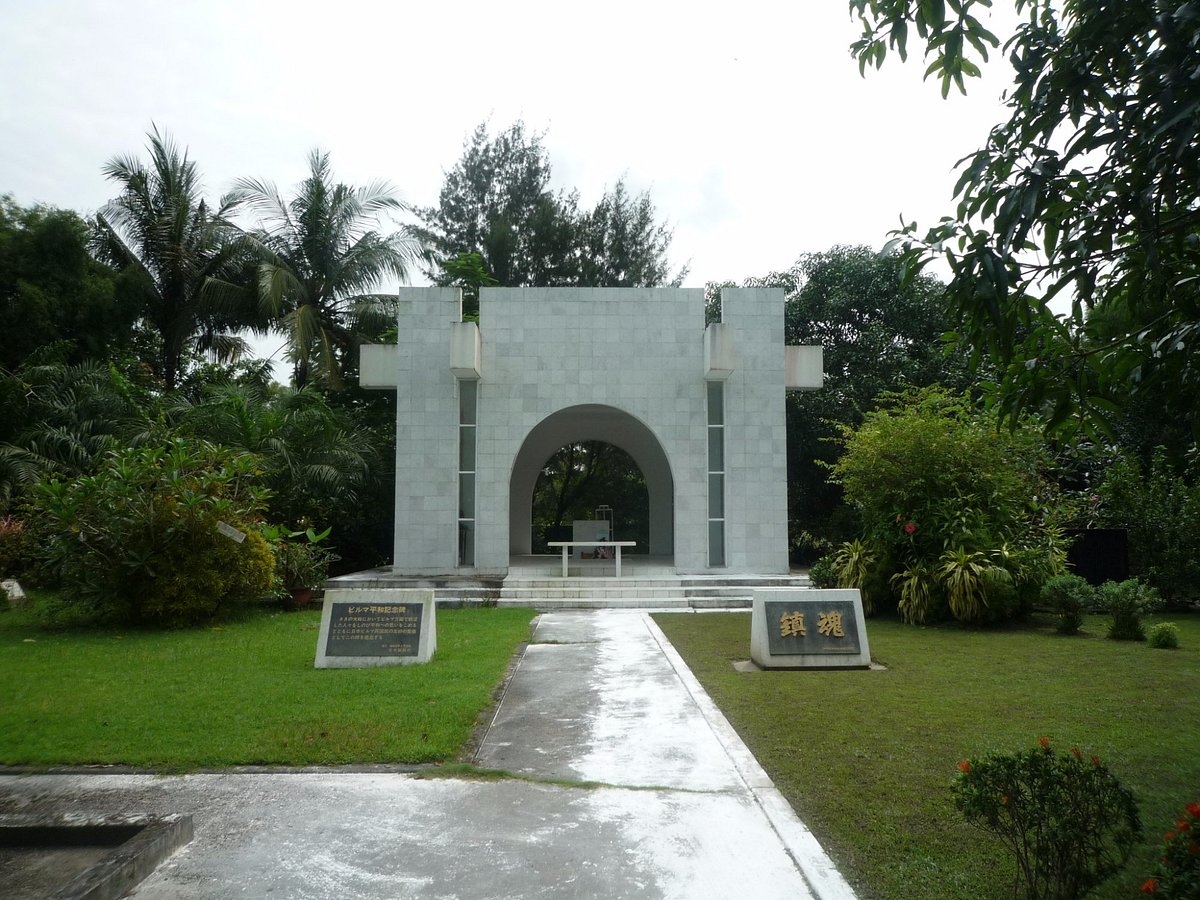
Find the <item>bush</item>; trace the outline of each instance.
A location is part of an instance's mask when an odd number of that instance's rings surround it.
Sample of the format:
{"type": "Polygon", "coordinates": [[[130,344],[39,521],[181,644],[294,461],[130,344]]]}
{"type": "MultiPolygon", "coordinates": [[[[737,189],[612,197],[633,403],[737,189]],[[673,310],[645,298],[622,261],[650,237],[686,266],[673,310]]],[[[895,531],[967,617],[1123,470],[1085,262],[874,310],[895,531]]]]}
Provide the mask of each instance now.
{"type": "Polygon", "coordinates": [[[1090,609],[1094,602],[1095,590],[1086,580],[1076,575],[1068,574],[1051,577],[1043,585],[1041,591],[1041,600],[1054,611],[1058,617],[1057,632],[1064,634],[1076,634],[1082,624],[1084,612],[1090,609]]]}
{"type": "Polygon", "coordinates": [[[957,619],[981,624],[1018,616],[1032,606],[1045,579],[1064,570],[1065,544],[1055,521],[1059,506],[1057,489],[1044,475],[1052,463],[1038,430],[1022,424],[1013,431],[997,431],[993,421],[977,412],[966,399],[933,388],[900,396],[894,408],[870,412],[859,429],[843,428],[846,452],[832,468],[833,480],[842,485],[846,500],[860,512],[863,534],[843,548],[844,567],[835,562],[841,583],[872,591],[872,605],[882,609],[885,600],[894,600],[903,619],[923,623],[946,609],[957,619]]]}
{"type": "Polygon", "coordinates": [[[32,567],[34,556],[34,541],[31,531],[22,519],[15,516],[0,516],[0,579],[21,578],[32,567]]]}
{"type": "Polygon", "coordinates": [[[1131,571],[1157,589],[1165,600],[1175,607],[1200,601],[1200,484],[1190,484],[1189,480],[1175,471],[1163,450],[1159,448],[1154,455],[1147,473],[1129,458],[1119,459],[1109,467],[1097,491],[1102,501],[1102,517],[1106,524],[1126,528],[1129,534],[1131,571]]]}
{"type": "Polygon", "coordinates": [[[270,591],[274,563],[269,545],[253,529],[264,507],[263,493],[252,485],[257,475],[254,458],[195,440],[176,439],[165,447],[121,450],[110,454],[97,473],[66,483],[55,481],[40,483],[37,507],[43,539],[39,549],[46,570],[57,578],[66,612],[102,621],[173,626],[192,624],[209,619],[231,601],[257,599],[270,591]],[[246,534],[240,544],[217,529],[222,523],[246,534]]]}
{"type": "Polygon", "coordinates": [[[1168,900],[1200,900],[1200,802],[1188,804],[1184,813],[1172,828],[1164,834],[1164,850],[1155,873],[1141,888],[1142,892],[1168,900]]]}
{"type": "Polygon", "coordinates": [[[962,761],[951,789],[955,805],[969,822],[996,834],[1017,859],[1016,881],[1028,898],[1082,898],[1123,866],[1141,834],[1139,812],[1131,792],[1122,786],[1095,755],[1086,761],[1078,748],[1062,755],[1053,751],[1047,738],[1040,738],[1038,747],[1021,753],[997,754],[962,761]]]}
{"type": "Polygon", "coordinates": [[[1177,649],[1179,645],[1179,631],[1178,626],[1170,622],[1163,622],[1152,626],[1148,634],[1148,642],[1150,647],[1158,649],[1177,649]]]}
{"type": "Polygon", "coordinates": [[[809,576],[813,587],[825,589],[836,587],[837,581],[832,560],[828,555],[823,555],[813,562],[809,571],[809,576]]]}
{"type": "Polygon", "coordinates": [[[1156,610],[1162,605],[1157,591],[1140,583],[1136,578],[1120,582],[1106,582],[1097,589],[1097,600],[1100,607],[1111,616],[1106,637],[1116,640],[1145,640],[1146,636],[1141,620],[1142,615],[1156,610]]]}

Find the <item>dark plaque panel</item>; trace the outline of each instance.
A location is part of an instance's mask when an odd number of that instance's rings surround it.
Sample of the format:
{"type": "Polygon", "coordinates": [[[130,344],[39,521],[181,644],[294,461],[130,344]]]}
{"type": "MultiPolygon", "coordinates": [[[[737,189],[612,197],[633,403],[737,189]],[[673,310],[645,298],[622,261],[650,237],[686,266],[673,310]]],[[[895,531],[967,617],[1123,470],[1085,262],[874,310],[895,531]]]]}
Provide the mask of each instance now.
{"type": "Polygon", "coordinates": [[[413,657],[418,656],[423,610],[421,603],[335,603],[330,612],[330,621],[325,652],[326,656],[413,657]]]}
{"type": "Polygon", "coordinates": [[[771,655],[822,654],[827,655],[856,654],[860,652],[855,606],[852,601],[836,601],[820,602],[798,601],[769,601],[764,603],[765,615],[768,631],[768,647],[771,655]]]}

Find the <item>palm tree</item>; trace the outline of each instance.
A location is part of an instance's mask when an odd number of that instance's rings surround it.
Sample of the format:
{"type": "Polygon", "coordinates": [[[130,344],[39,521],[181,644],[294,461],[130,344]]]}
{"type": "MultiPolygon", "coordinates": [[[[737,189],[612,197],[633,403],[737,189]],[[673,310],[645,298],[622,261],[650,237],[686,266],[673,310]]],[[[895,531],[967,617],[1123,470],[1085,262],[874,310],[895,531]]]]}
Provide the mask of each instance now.
{"type": "Polygon", "coordinates": [[[192,405],[181,400],[169,414],[182,429],[211,442],[251,453],[262,462],[265,482],[271,491],[270,508],[275,520],[294,525],[307,518],[316,523],[328,523],[350,515],[368,492],[378,489],[381,460],[371,433],[358,425],[348,411],[331,406],[324,396],[311,387],[295,389],[273,384],[267,387],[230,384],[210,386],[200,400],[192,405]]]}
{"type": "Polygon", "coordinates": [[[328,388],[341,384],[343,367],[358,344],[394,322],[395,296],[376,292],[387,275],[406,281],[411,266],[423,255],[422,246],[407,225],[388,235],[377,231],[381,214],[409,210],[386,182],[375,182],[361,189],[334,182],[328,154],[313,149],[309,157],[310,175],[297,187],[294,197],[286,203],[273,183],[245,178],[235,183],[234,198],[261,217],[256,236],[265,254],[257,275],[258,299],[264,313],[275,319],[287,336],[289,357],[294,367],[294,383],[301,388],[313,380],[328,388]]]}
{"type": "Polygon", "coordinates": [[[229,217],[236,207],[236,199],[226,196],[213,211],[200,195],[201,187],[196,165],[169,137],[162,136],[155,127],[149,135],[150,166],[133,156],[116,157],[103,166],[106,177],[122,185],[122,193],[97,214],[97,253],[102,259],[136,278],[143,293],[143,317],[161,339],[154,367],[166,390],[174,390],[188,352],[214,351],[221,360],[235,359],[246,347],[232,332],[246,323],[228,303],[238,295],[231,281],[245,264],[248,244],[229,217]]]}

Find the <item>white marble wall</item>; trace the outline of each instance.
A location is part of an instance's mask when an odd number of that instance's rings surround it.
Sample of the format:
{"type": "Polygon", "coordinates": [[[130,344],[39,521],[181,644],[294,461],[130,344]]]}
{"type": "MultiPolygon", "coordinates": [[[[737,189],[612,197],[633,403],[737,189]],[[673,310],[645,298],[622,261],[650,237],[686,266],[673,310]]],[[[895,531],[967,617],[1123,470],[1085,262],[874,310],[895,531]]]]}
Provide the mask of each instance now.
{"type": "MultiPolygon", "coordinates": [[[[787,572],[786,435],[784,416],[783,294],[777,290],[725,290],[723,321],[735,328],[737,367],[726,383],[726,567],[714,571],[707,566],[707,452],[703,290],[695,289],[483,289],[481,300],[482,359],[477,434],[477,540],[475,573],[505,573],[511,547],[509,488],[516,456],[529,432],[549,415],[579,404],[600,404],[622,410],[652,433],[666,454],[673,480],[674,560],[681,575],[717,571],[766,574],[787,572]]],[[[397,366],[397,481],[395,567],[410,574],[439,574],[457,571],[457,384],[449,369],[450,323],[459,319],[458,291],[453,289],[403,289],[397,366]]]]}

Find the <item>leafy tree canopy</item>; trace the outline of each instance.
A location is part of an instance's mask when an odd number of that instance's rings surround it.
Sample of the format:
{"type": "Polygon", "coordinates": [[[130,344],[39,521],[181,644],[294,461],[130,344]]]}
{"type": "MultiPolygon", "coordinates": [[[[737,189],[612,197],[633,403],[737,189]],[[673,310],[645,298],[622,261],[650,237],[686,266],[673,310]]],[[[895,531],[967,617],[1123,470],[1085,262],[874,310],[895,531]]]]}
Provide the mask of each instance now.
{"type": "MultiPolygon", "coordinates": [[[[1101,429],[1129,395],[1161,393],[1195,431],[1200,424],[1200,116],[1200,1],[1101,3],[1082,0],[1012,0],[1023,21],[1002,47],[1012,67],[1013,81],[1005,96],[1010,118],[994,127],[984,146],[961,162],[957,210],[918,238],[915,225],[907,226],[912,266],[943,255],[954,273],[948,289],[962,334],[976,352],[991,356],[1001,367],[996,403],[1010,420],[1024,410],[1048,410],[1050,429],[1078,424],[1101,429]],[[1105,305],[1117,306],[1119,330],[1104,341],[1090,339],[1085,323],[1089,311],[1105,305]],[[1057,297],[1069,299],[1070,313],[1055,316],[1049,305],[1057,297]]],[[[943,94],[979,73],[979,63],[1001,44],[978,17],[991,0],[851,0],[849,9],[860,17],[864,34],[851,48],[861,68],[882,66],[889,49],[904,57],[912,30],[925,46],[929,75],[940,79],[943,94]]]]}
{"type": "Polygon", "coordinates": [[[898,252],[877,253],[865,246],[836,246],[827,251],[802,255],[791,269],[746,281],[747,287],[774,287],[786,290],[785,329],[787,344],[821,344],[826,382],[820,391],[788,393],[789,497],[794,536],[802,531],[848,537],[831,518],[841,503],[841,488],[828,480],[827,466],[840,456],[840,445],[833,440],[843,427],[857,427],[867,413],[876,407],[880,393],[905,387],[941,384],[961,389],[968,386],[967,364],[962,354],[946,354],[941,338],[948,325],[944,302],[945,286],[934,278],[923,274],[902,283],[903,260],[898,252]]]}
{"type": "MultiPolygon", "coordinates": [[[[672,231],[656,219],[656,211],[648,193],[632,196],[621,179],[591,210],[580,210],[578,192],[551,191],[551,166],[541,135],[531,134],[518,122],[492,138],[485,123],[478,126],[464,147],[463,156],[446,175],[437,206],[417,211],[424,224],[420,231],[437,253],[438,262],[426,272],[435,283],[445,285],[463,283],[462,264],[478,253],[484,274],[502,286],[657,286],[667,282],[682,283],[683,271],[672,278],[667,256],[672,231]]],[[[477,288],[481,282],[478,272],[465,286],[477,288]]]]}
{"type": "Polygon", "coordinates": [[[63,362],[72,363],[122,350],[130,345],[137,309],[128,291],[119,291],[114,271],[89,256],[90,233],[86,222],[74,212],[39,206],[21,208],[8,195],[0,198],[0,367],[13,370],[41,347],[63,362]]]}

